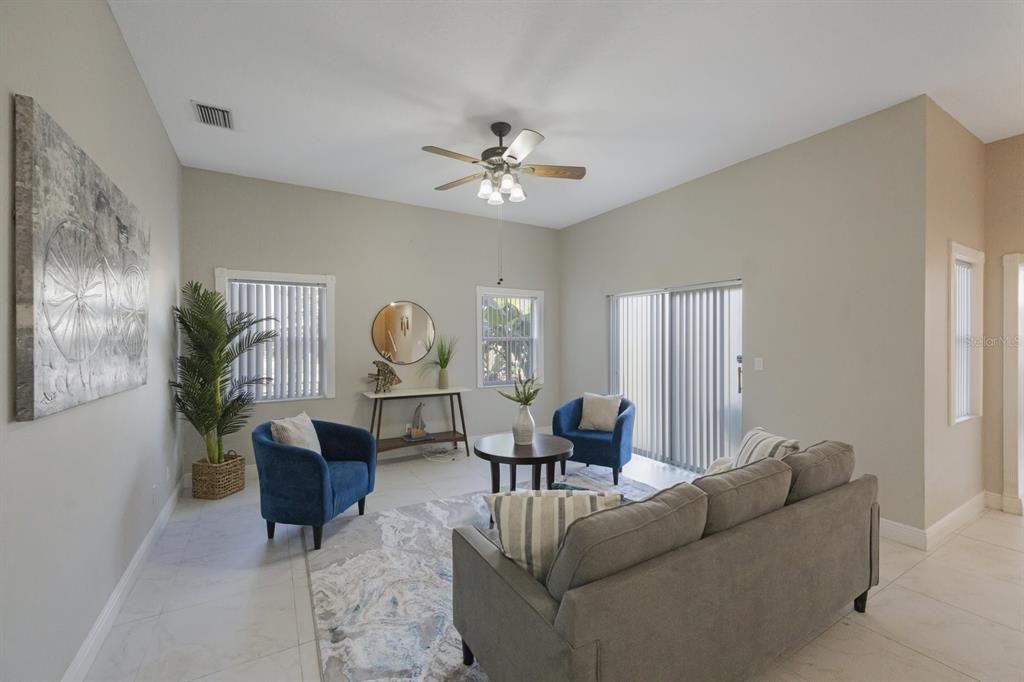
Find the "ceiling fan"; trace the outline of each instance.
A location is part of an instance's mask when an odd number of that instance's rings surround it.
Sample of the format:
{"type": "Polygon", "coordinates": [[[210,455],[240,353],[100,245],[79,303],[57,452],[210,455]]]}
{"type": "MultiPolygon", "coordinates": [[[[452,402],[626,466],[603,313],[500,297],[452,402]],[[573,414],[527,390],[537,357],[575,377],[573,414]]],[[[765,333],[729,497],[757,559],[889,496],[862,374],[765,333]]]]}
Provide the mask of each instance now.
{"type": "Polygon", "coordinates": [[[491,205],[500,205],[504,203],[503,194],[509,194],[509,202],[522,202],[527,198],[519,179],[522,174],[544,177],[580,180],[586,175],[586,168],[578,166],[545,165],[537,164],[523,165],[523,160],[546,138],[538,132],[524,128],[508,147],[504,146],[504,138],[512,130],[508,122],[493,122],[489,128],[499,139],[497,146],[485,149],[478,158],[434,146],[423,146],[422,150],[480,166],[481,171],[434,188],[442,192],[480,179],[480,185],[477,195],[491,205]]]}

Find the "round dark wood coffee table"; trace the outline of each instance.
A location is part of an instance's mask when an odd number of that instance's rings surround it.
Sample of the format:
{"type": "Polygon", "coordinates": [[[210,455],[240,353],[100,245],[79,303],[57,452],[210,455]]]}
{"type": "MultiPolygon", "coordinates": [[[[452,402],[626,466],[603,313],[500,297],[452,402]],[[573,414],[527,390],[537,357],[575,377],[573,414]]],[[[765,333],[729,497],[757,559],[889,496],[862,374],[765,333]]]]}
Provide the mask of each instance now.
{"type": "Polygon", "coordinates": [[[536,434],[531,445],[515,445],[512,433],[488,436],[477,440],[474,445],[474,454],[490,463],[492,494],[500,491],[500,464],[509,465],[510,491],[516,488],[516,467],[520,465],[532,465],[532,490],[541,490],[541,466],[547,464],[547,485],[550,490],[554,482],[555,463],[571,458],[573,451],[573,445],[568,439],[546,434],[536,434]]]}

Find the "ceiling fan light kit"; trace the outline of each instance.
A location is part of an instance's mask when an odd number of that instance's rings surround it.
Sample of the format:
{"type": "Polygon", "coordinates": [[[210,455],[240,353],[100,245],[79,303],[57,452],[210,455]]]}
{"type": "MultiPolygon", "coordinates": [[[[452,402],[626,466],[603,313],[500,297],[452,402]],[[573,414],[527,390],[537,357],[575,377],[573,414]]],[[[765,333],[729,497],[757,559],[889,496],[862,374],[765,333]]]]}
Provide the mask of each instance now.
{"type": "Polygon", "coordinates": [[[511,125],[505,122],[495,122],[490,125],[491,132],[498,137],[498,145],[483,150],[480,159],[434,146],[423,146],[424,151],[482,166],[482,171],[437,187],[437,191],[445,191],[480,179],[477,197],[485,199],[489,205],[498,206],[506,203],[502,194],[508,195],[508,201],[518,203],[526,200],[526,193],[519,180],[520,173],[543,177],[580,180],[586,175],[586,168],[577,166],[533,165],[523,166],[522,162],[544,139],[544,135],[529,129],[523,129],[508,147],[504,146],[504,138],[511,130],[511,125]]]}

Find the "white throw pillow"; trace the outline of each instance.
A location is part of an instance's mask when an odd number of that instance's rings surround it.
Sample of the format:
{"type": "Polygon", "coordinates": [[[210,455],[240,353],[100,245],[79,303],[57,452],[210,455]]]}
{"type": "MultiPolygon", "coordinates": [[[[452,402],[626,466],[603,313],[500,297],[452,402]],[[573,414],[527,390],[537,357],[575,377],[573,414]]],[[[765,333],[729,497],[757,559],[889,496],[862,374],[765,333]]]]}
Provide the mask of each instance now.
{"type": "Polygon", "coordinates": [[[271,430],[274,441],[278,443],[302,448],[314,451],[318,454],[322,454],[318,437],[311,419],[306,413],[302,412],[298,416],[271,421],[271,430]]]}
{"type": "Polygon", "coordinates": [[[723,457],[715,460],[708,466],[703,475],[708,476],[732,470],[735,466],[736,458],[728,457],[723,457]]]}
{"type": "Polygon", "coordinates": [[[787,455],[799,451],[800,445],[798,441],[775,435],[760,427],[755,427],[745,435],[735,459],[735,467],[740,467],[768,457],[781,459],[787,455]]]}
{"type": "Polygon", "coordinates": [[[578,429],[610,432],[614,430],[619,411],[622,395],[604,395],[588,393],[584,393],[583,398],[582,416],[578,429]]]}
{"type": "Polygon", "coordinates": [[[600,510],[618,506],[621,501],[621,494],[592,491],[566,490],[499,493],[485,496],[497,529],[502,552],[522,568],[539,580],[544,581],[570,524],[577,519],[600,510]]]}

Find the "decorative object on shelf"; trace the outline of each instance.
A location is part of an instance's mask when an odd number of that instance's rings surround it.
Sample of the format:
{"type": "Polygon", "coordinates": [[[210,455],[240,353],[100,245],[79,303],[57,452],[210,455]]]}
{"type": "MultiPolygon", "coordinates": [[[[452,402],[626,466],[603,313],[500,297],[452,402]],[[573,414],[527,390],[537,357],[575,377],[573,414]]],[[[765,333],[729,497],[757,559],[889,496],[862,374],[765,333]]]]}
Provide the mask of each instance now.
{"type": "Polygon", "coordinates": [[[390,365],[385,361],[377,360],[372,363],[377,369],[377,373],[368,374],[367,381],[375,381],[375,393],[385,393],[390,392],[393,386],[402,383],[400,379],[390,365]]]}
{"type": "Polygon", "coordinates": [[[148,369],[148,284],[150,235],[137,208],[70,137],[30,96],[14,95],[15,158],[14,162],[15,290],[15,419],[26,422],[146,384],[148,369]]]}
{"type": "Polygon", "coordinates": [[[244,489],[244,458],[233,451],[223,452],[223,437],[238,431],[246,424],[254,398],[248,387],[269,382],[269,377],[246,377],[231,379],[231,367],[234,362],[258,346],[276,337],[277,330],[252,331],[254,327],[274,318],[257,318],[249,312],[228,312],[224,298],[219,292],[207,289],[197,282],[191,281],[182,287],[182,305],[172,307],[174,318],[181,332],[186,354],[176,358],[176,379],[171,382],[176,410],[203,436],[206,448],[206,461],[193,462],[193,498],[217,499],[244,489]]]}
{"type": "Polygon", "coordinates": [[[438,367],[438,383],[437,388],[441,390],[445,390],[449,387],[448,378],[448,369],[454,354],[457,341],[456,337],[440,336],[437,340],[435,346],[435,358],[431,360],[424,366],[425,368],[434,367],[438,367]]]}
{"type": "Polygon", "coordinates": [[[412,423],[408,426],[406,434],[402,437],[409,442],[415,442],[433,440],[433,436],[426,431],[426,426],[422,414],[424,403],[420,401],[415,408],[412,423]]]}
{"type": "Polygon", "coordinates": [[[524,380],[521,375],[513,385],[514,392],[511,394],[498,390],[499,395],[519,404],[520,408],[513,429],[514,442],[518,445],[528,445],[532,443],[535,430],[535,421],[529,409],[541,391],[543,386],[537,384],[536,376],[524,380]]]}
{"type": "Polygon", "coordinates": [[[397,365],[413,364],[423,359],[430,351],[434,343],[435,335],[435,327],[431,316],[423,307],[411,301],[400,300],[391,302],[381,308],[375,317],[371,326],[371,340],[376,351],[386,360],[397,365]]]}
{"type": "Polygon", "coordinates": [[[480,180],[477,197],[486,200],[489,205],[498,206],[506,203],[502,195],[508,195],[509,202],[518,203],[526,200],[525,191],[520,183],[520,174],[526,174],[543,177],[581,180],[586,175],[585,167],[534,164],[523,166],[521,162],[546,138],[538,132],[524,128],[508,147],[504,146],[504,138],[512,130],[508,122],[493,122],[490,127],[491,132],[499,138],[498,145],[484,150],[478,158],[434,146],[421,147],[424,151],[480,166],[482,171],[439,186],[435,190],[444,191],[480,180]]]}

